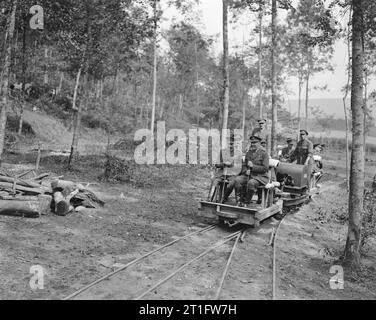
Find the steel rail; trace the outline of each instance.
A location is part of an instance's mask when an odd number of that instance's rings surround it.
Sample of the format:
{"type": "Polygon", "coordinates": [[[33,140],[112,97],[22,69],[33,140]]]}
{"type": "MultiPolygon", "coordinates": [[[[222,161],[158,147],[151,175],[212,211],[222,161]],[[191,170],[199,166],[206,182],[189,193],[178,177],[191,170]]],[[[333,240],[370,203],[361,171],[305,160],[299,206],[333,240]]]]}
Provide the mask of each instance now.
{"type": "Polygon", "coordinates": [[[272,274],[272,300],[276,300],[276,256],[277,238],[279,229],[282,224],[284,220],[288,215],[287,213],[283,218],[278,225],[277,229],[276,229],[272,243],[273,247],[273,254],[272,269],[273,267],[272,274]]]}
{"type": "Polygon", "coordinates": [[[221,241],[214,245],[210,247],[206,250],[194,258],[187,262],[167,276],[161,280],[156,284],[135,298],[133,299],[135,300],[139,300],[143,298],[143,297],[157,288],[161,285],[163,284],[189,265],[194,262],[198,260],[202,257],[218,247],[219,247],[237,237],[243,232],[239,231],[238,231],[232,234],[233,235],[228,236],[221,241]]]}
{"type": "Polygon", "coordinates": [[[216,224],[215,224],[199,230],[186,235],[176,239],[162,246],[155,249],[155,250],[151,251],[140,257],[130,262],[116,270],[102,277],[91,283],[62,299],[63,300],[68,300],[78,295],[92,287],[97,284],[111,277],[119,272],[124,270],[130,266],[163,249],[176,243],[177,242],[194,235],[196,234],[205,232],[213,229],[218,225],[216,224]]]}
{"type": "Polygon", "coordinates": [[[229,257],[225,268],[220,281],[220,284],[217,290],[214,300],[218,300],[223,286],[224,281],[227,275],[230,264],[231,261],[236,248],[238,243],[240,239],[243,235],[246,230],[243,230],[236,238],[231,252],[229,257]]]}

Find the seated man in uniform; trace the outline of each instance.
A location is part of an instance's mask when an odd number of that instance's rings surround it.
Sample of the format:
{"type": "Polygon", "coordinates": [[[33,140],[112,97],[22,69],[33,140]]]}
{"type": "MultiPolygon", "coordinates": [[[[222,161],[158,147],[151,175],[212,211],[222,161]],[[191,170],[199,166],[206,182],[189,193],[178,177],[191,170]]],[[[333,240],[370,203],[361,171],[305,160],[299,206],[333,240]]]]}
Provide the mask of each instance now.
{"type": "Polygon", "coordinates": [[[293,139],[289,138],[286,141],[288,146],[283,148],[279,157],[279,160],[283,162],[288,162],[290,159],[290,157],[294,150],[294,143],[293,139]]]}
{"type": "Polygon", "coordinates": [[[297,144],[296,147],[290,156],[289,162],[294,162],[295,160],[297,164],[303,164],[301,165],[309,164],[313,164],[312,162],[313,150],[313,145],[311,141],[307,139],[308,133],[306,130],[302,129],[301,131],[300,129],[300,139],[297,144]]]}
{"type": "Polygon", "coordinates": [[[244,164],[242,168],[241,174],[235,178],[235,191],[239,199],[237,205],[242,207],[249,204],[258,187],[260,186],[264,186],[270,181],[269,174],[269,156],[266,151],[261,145],[261,141],[262,139],[256,136],[251,136],[250,139],[251,144],[249,149],[246,154],[244,164]]]}

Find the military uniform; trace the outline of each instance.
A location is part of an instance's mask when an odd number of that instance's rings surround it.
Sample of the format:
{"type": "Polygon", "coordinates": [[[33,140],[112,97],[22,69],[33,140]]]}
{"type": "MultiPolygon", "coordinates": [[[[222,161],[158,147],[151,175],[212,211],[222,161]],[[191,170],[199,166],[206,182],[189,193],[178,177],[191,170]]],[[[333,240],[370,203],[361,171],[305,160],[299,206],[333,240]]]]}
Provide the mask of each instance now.
{"type": "Polygon", "coordinates": [[[312,157],[313,153],[313,144],[310,140],[306,139],[304,140],[299,140],[294,151],[292,153],[290,157],[290,162],[297,161],[297,164],[305,164],[306,161],[308,157],[312,157]]]}
{"type": "Polygon", "coordinates": [[[283,148],[281,153],[280,160],[283,161],[289,161],[289,160],[291,156],[294,151],[294,148],[284,147],[286,148],[283,148]]]}
{"type": "Polygon", "coordinates": [[[256,151],[249,150],[245,157],[245,162],[243,166],[240,174],[235,180],[235,189],[237,194],[240,195],[240,202],[249,203],[252,198],[253,194],[257,191],[257,187],[266,185],[270,181],[269,172],[269,156],[266,151],[263,147],[259,147],[256,151]],[[248,166],[248,161],[252,161],[254,167],[250,168],[248,166]],[[245,175],[247,170],[250,170],[250,176],[245,175]]]}
{"type": "Polygon", "coordinates": [[[261,138],[261,140],[266,141],[266,146],[265,148],[267,152],[269,151],[270,141],[270,136],[266,127],[262,129],[258,127],[253,130],[251,135],[254,136],[261,138]]]}

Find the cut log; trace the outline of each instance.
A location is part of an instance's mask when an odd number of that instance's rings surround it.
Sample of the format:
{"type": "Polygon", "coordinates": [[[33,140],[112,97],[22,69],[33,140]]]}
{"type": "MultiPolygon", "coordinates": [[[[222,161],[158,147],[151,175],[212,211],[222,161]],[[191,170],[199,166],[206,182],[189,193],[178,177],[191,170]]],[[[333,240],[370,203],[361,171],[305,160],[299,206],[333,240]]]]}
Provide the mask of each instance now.
{"type": "Polygon", "coordinates": [[[52,196],[43,194],[38,196],[38,200],[39,204],[40,212],[42,215],[50,213],[52,208],[52,196]]]}
{"type": "Polygon", "coordinates": [[[35,218],[40,216],[40,206],[38,201],[23,201],[4,200],[0,201],[0,215],[22,216],[23,217],[35,218]]]}
{"type": "Polygon", "coordinates": [[[0,200],[7,200],[12,201],[10,200],[17,201],[38,201],[38,197],[36,196],[23,196],[15,195],[17,196],[3,195],[5,196],[0,196],[1,199],[0,200]]]}
{"type": "Polygon", "coordinates": [[[64,216],[68,214],[70,210],[71,210],[69,201],[67,201],[61,192],[54,192],[55,213],[60,216],[64,216]]]}
{"type": "MultiPolygon", "coordinates": [[[[32,188],[39,188],[40,186],[38,183],[29,181],[26,181],[19,179],[16,178],[16,184],[22,186],[32,188]]],[[[15,180],[15,179],[11,177],[1,176],[0,174],[0,182],[8,182],[13,184],[15,180]]]]}
{"type": "Polygon", "coordinates": [[[61,180],[55,180],[51,182],[51,186],[54,192],[55,191],[61,191],[65,189],[66,188],[68,188],[72,190],[76,189],[76,183],[72,182],[73,181],[61,180]]]}
{"type": "Polygon", "coordinates": [[[51,174],[49,173],[46,173],[39,175],[31,179],[34,180],[42,180],[44,178],[49,176],[51,174]]]}
{"type": "MultiPolygon", "coordinates": [[[[42,189],[40,185],[39,184],[39,188],[31,188],[23,186],[17,184],[16,186],[16,190],[24,192],[27,195],[37,195],[42,194],[49,191],[45,190],[47,189],[42,189]]],[[[13,187],[13,183],[5,182],[0,181],[0,189],[4,189],[4,190],[12,192],[13,187]]]]}

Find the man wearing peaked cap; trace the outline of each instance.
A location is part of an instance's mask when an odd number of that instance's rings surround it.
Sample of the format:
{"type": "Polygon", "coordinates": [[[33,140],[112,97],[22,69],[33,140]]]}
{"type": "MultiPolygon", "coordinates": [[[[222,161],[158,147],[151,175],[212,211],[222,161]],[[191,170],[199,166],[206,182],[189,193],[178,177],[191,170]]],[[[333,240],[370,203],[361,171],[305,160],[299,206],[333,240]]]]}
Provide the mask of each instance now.
{"type": "Polygon", "coordinates": [[[261,138],[265,140],[266,143],[266,147],[265,148],[269,155],[270,153],[270,135],[266,127],[266,124],[267,120],[265,119],[259,119],[258,121],[259,127],[254,129],[252,132],[251,136],[256,136],[261,138]]]}
{"type": "Polygon", "coordinates": [[[313,149],[313,143],[307,138],[308,134],[307,130],[302,129],[301,131],[300,129],[300,139],[297,144],[295,149],[292,153],[290,157],[290,162],[297,161],[297,164],[305,164],[312,163],[313,149]]]}
{"type": "Polygon", "coordinates": [[[235,182],[235,189],[239,207],[249,204],[258,187],[265,185],[269,182],[269,156],[265,150],[261,145],[262,138],[252,135],[250,138],[250,147],[246,154],[244,164],[240,175],[236,177],[235,182]]]}
{"type": "Polygon", "coordinates": [[[280,161],[285,161],[283,162],[289,161],[292,154],[294,150],[294,143],[293,139],[289,138],[285,141],[287,142],[287,147],[284,147],[282,150],[280,157],[279,156],[280,161]]]}

